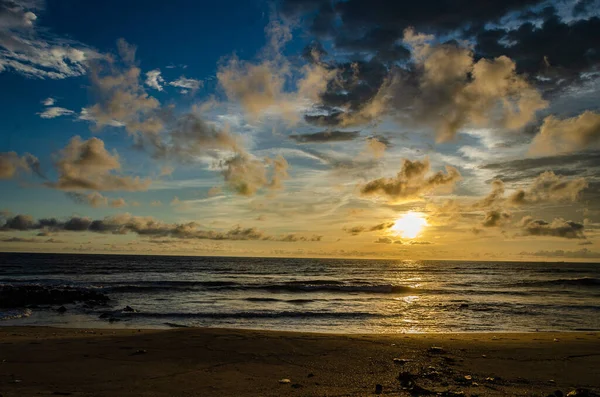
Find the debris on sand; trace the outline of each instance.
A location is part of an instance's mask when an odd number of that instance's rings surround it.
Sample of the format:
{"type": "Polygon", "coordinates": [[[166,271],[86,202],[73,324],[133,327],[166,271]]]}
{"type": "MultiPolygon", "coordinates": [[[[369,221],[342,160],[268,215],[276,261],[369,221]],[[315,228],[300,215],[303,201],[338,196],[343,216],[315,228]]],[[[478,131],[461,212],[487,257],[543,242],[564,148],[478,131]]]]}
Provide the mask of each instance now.
{"type": "Polygon", "coordinates": [[[439,354],[445,353],[445,351],[442,347],[434,346],[433,346],[428,349],[429,354],[430,353],[439,354]]]}
{"type": "Polygon", "coordinates": [[[577,389],[570,391],[567,395],[567,397],[600,397],[600,394],[598,394],[587,389],[583,388],[577,388],[577,389]]]}
{"type": "Polygon", "coordinates": [[[290,384],[291,382],[291,380],[287,378],[283,378],[278,381],[278,383],[283,384],[290,384]]]}

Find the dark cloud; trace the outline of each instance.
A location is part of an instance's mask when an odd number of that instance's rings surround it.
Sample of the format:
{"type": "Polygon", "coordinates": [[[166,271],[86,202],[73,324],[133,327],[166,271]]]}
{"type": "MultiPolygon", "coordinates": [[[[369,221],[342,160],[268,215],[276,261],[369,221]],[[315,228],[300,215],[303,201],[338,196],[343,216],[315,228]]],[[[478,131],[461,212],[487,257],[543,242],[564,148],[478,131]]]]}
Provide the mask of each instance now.
{"type": "Polygon", "coordinates": [[[536,220],[530,216],[526,216],[521,220],[519,225],[525,235],[538,236],[549,236],[570,239],[585,239],[584,230],[584,225],[582,224],[571,221],[566,221],[561,218],[556,218],[551,222],[547,222],[543,220],[536,220]]]}
{"type": "Polygon", "coordinates": [[[380,45],[375,41],[383,41],[391,46],[401,36],[404,29],[410,26],[433,33],[444,33],[470,26],[482,26],[488,22],[495,22],[510,12],[524,9],[529,6],[540,3],[540,0],[494,0],[473,3],[467,0],[440,1],[436,0],[427,0],[415,2],[409,2],[390,0],[350,0],[346,1],[314,0],[283,0],[281,9],[284,15],[295,17],[302,16],[313,33],[319,36],[326,35],[336,37],[336,43],[348,43],[354,45],[353,39],[364,39],[360,42],[368,43],[370,38],[375,46],[380,45]]]}
{"type": "Polygon", "coordinates": [[[3,216],[3,224],[0,224],[0,230],[7,231],[24,231],[41,230],[44,234],[60,232],[83,232],[121,234],[127,234],[131,233],[146,237],[168,237],[178,239],[236,240],[259,240],[284,242],[321,241],[322,235],[305,236],[292,234],[278,236],[274,235],[269,235],[262,231],[255,228],[243,228],[238,226],[226,231],[219,231],[203,229],[196,222],[178,223],[167,223],[159,221],[151,217],[144,217],[134,216],[127,213],[95,220],[76,216],[65,219],[48,218],[35,221],[29,215],[3,216]]]}
{"type": "Polygon", "coordinates": [[[360,136],[360,131],[344,131],[334,130],[332,131],[325,131],[313,133],[305,134],[298,134],[290,135],[289,138],[299,143],[324,143],[331,142],[350,141],[355,139],[360,136]]]}
{"type": "Polygon", "coordinates": [[[528,252],[524,251],[520,253],[521,255],[543,257],[549,257],[572,258],[600,258],[600,252],[595,252],[584,248],[584,249],[572,251],[566,250],[544,251],[528,252]]]}
{"type": "Polygon", "coordinates": [[[589,70],[598,65],[600,61],[600,44],[597,39],[600,35],[600,18],[594,17],[567,22],[563,21],[554,12],[554,8],[545,8],[545,19],[540,26],[531,22],[526,22],[514,29],[481,30],[476,36],[477,41],[476,52],[487,57],[494,57],[505,55],[516,61],[519,72],[534,74],[539,74],[552,79],[552,84],[556,84],[558,78],[571,77],[577,77],[578,73],[589,70]]]}
{"type": "Polygon", "coordinates": [[[395,222],[387,222],[379,224],[370,227],[364,226],[345,227],[343,230],[352,235],[355,236],[360,234],[366,232],[380,231],[389,229],[394,226],[395,222]]]}
{"type": "Polygon", "coordinates": [[[497,227],[502,225],[510,219],[511,215],[506,212],[495,210],[491,210],[486,213],[483,221],[481,226],[488,227],[497,227]]]}

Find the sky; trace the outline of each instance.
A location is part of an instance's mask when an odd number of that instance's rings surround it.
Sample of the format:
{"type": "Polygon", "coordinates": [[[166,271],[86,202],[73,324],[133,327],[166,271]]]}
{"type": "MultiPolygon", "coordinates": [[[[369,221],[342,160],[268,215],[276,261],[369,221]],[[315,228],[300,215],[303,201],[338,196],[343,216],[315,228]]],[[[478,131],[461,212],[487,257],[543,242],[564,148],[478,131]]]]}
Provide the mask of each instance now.
{"type": "Polygon", "coordinates": [[[473,3],[462,0],[289,0],[155,1],[137,2],[58,0],[0,0],[0,251],[309,257],[554,261],[600,261],[600,0],[494,0],[473,3]]]}

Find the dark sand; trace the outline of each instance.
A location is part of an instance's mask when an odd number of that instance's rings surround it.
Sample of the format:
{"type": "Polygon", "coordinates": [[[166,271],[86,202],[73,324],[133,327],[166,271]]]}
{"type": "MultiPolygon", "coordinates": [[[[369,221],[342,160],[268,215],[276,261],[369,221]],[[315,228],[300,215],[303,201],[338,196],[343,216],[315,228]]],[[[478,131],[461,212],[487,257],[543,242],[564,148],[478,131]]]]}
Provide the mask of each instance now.
{"type": "Polygon", "coordinates": [[[404,396],[426,394],[420,387],[435,392],[462,392],[466,395],[492,396],[501,395],[546,396],[556,390],[568,392],[579,386],[600,392],[600,333],[458,334],[340,335],[213,329],[138,330],[91,330],[36,327],[0,327],[0,394],[4,397],[58,395],[87,396],[374,396],[377,383],[383,385],[383,395],[404,396]],[[416,377],[404,376],[404,390],[397,375],[405,370],[416,377]],[[431,346],[443,347],[443,352],[429,352],[431,346]],[[394,358],[412,360],[402,364],[393,362],[394,358]],[[289,379],[290,383],[278,383],[283,378],[289,379]]]}

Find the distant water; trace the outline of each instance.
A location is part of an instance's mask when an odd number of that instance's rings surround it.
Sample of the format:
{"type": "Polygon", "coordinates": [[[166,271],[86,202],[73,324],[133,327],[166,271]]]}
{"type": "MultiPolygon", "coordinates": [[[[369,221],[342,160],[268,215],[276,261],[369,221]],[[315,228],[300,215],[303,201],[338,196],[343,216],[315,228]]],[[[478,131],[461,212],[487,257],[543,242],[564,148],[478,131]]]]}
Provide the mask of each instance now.
{"type": "Polygon", "coordinates": [[[58,314],[51,307],[0,309],[0,325],[45,325],[79,327],[140,327],[162,328],[168,325],[226,327],[328,332],[387,332],[526,331],[548,331],[600,330],[600,264],[504,262],[298,259],[81,255],[24,254],[0,254],[0,285],[37,285],[91,288],[107,294],[111,300],[108,308],[87,308],[82,305],[67,305],[68,313],[58,314]],[[109,310],[121,321],[110,324],[98,316],[109,310]],[[119,311],[127,304],[138,312],[124,313],[119,311]]]}

